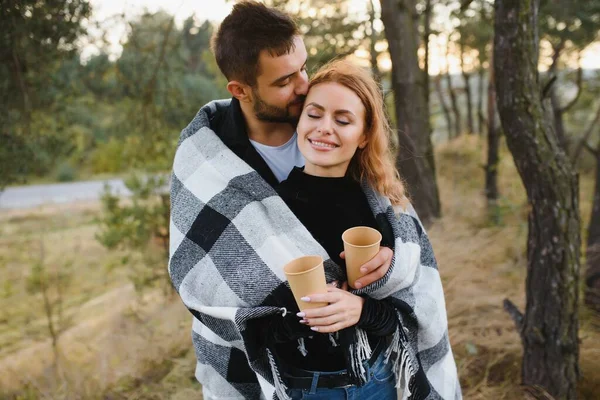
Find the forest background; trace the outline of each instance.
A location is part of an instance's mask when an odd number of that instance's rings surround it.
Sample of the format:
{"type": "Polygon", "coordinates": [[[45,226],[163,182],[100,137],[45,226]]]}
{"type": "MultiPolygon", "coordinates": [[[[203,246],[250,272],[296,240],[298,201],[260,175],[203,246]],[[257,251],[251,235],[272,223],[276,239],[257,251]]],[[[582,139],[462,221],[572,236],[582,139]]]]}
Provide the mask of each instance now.
{"type": "MultiPolygon", "coordinates": [[[[197,398],[202,390],[193,375],[195,360],[190,338],[191,317],[172,290],[167,274],[169,197],[166,189],[178,135],[204,103],[229,96],[208,45],[219,19],[207,20],[201,11],[182,17],[190,2],[182,2],[178,10],[135,8],[134,12],[96,15],[102,4],[88,1],[6,0],[0,6],[0,188],[10,190],[19,186],[123,178],[132,195],[124,197],[107,190],[100,200],[46,205],[31,209],[0,209],[0,398],[149,398],[197,398]]],[[[399,131],[395,145],[403,152],[406,132],[414,139],[413,153],[425,154],[424,191],[415,194],[434,246],[445,286],[450,335],[466,399],[574,397],[531,382],[523,371],[522,327],[514,310],[527,308],[528,236],[532,203],[503,132],[505,125],[497,107],[494,74],[495,4],[490,0],[405,0],[403,9],[393,9],[387,1],[266,0],[295,16],[305,34],[309,73],[334,57],[346,56],[373,70],[384,88],[390,118],[399,131]],[[405,98],[423,100],[425,112],[411,112],[405,98]],[[399,45],[388,26],[401,26],[395,32],[415,40],[399,45]],[[402,65],[400,60],[414,60],[413,65],[402,65]],[[397,96],[400,91],[418,96],[397,96]]],[[[575,272],[579,298],[571,312],[578,318],[577,397],[592,399],[600,388],[600,319],[597,315],[598,260],[589,252],[600,239],[600,155],[600,42],[600,1],[541,1],[535,29],[539,30],[538,87],[554,140],[565,157],[557,160],[577,172],[580,227],[576,243],[581,252],[575,272]]]]}

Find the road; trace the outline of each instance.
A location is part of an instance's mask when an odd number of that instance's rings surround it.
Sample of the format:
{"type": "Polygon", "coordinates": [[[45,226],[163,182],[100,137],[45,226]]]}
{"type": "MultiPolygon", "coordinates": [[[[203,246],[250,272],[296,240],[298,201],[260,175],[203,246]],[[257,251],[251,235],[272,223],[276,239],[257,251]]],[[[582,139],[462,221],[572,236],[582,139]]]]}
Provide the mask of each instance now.
{"type": "Polygon", "coordinates": [[[122,196],[128,196],[132,194],[126,187],[121,179],[110,179],[101,181],[87,181],[67,183],[32,185],[6,188],[0,195],[0,210],[22,209],[38,207],[43,205],[54,204],[63,204],[78,201],[86,201],[99,200],[106,184],[110,187],[111,191],[122,196]]]}

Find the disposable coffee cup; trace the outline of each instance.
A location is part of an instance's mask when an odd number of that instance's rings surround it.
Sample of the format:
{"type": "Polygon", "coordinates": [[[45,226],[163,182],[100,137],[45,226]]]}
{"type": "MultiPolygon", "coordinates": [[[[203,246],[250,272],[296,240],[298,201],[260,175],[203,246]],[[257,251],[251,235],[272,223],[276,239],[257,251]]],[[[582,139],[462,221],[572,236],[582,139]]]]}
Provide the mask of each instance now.
{"type": "Polygon", "coordinates": [[[346,268],[349,286],[355,289],[355,281],[364,275],[360,271],[360,267],[373,258],[379,252],[382,236],[379,231],[370,227],[362,226],[357,226],[346,230],[342,235],[344,245],[346,268]]]}
{"type": "Polygon", "coordinates": [[[327,303],[321,302],[307,302],[300,300],[303,297],[315,294],[327,293],[327,289],[322,256],[302,256],[291,261],[283,267],[284,272],[289,283],[295,299],[298,306],[301,311],[305,309],[322,307],[327,305],[327,303]]]}

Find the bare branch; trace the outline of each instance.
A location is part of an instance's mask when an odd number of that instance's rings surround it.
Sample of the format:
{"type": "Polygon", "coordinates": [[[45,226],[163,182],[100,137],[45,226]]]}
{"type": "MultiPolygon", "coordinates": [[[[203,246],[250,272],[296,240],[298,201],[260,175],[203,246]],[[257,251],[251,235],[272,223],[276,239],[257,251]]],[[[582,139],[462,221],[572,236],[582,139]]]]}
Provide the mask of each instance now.
{"type": "Polygon", "coordinates": [[[596,157],[600,157],[600,149],[596,149],[592,148],[590,144],[586,142],[583,145],[586,149],[587,150],[591,153],[596,157]]]}
{"type": "Polygon", "coordinates": [[[563,50],[565,45],[565,39],[561,37],[561,40],[557,46],[553,46],[554,53],[553,53],[551,65],[549,69],[553,74],[556,70],[558,61],[563,50]]]}
{"type": "Polygon", "coordinates": [[[518,332],[521,334],[523,325],[523,321],[524,317],[521,311],[517,307],[517,306],[508,299],[504,299],[503,304],[504,308],[512,318],[516,326],[518,332]]]}
{"type": "Polygon", "coordinates": [[[553,86],[557,79],[557,75],[553,75],[550,79],[545,85],[542,91],[542,95],[541,98],[542,100],[548,97],[549,94],[553,86]]]}

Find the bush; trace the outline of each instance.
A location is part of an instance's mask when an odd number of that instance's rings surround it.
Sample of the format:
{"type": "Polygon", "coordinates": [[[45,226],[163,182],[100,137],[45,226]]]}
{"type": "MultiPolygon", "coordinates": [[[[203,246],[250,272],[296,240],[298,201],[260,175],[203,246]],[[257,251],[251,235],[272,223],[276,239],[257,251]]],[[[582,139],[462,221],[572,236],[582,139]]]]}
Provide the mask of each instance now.
{"type": "Polygon", "coordinates": [[[126,180],[125,184],[132,194],[130,201],[122,202],[119,196],[110,192],[107,186],[102,197],[103,214],[100,220],[100,231],[96,236],[97,240],[108,249],[123,249],[128,251],[130,255],[122,258],[122,264],[128,264],[135,258],[141,257],[141,263],[131,263],[129,276],[137,291],[141,291],[144,287],[155,286],[161,286],[166,293],[172,288],[167,273],[166,263],[168,259],[168,251],[170,204],[166,176],[153,176],[147,177],[134,175],[126,180]]]}
{"type": "Polygon", "coordinates": [[[62,162],[56,169],[55,175],[57,180],[60,182],[70,182],[75,180],[77,176],[77,170],[72,166],[70,162],[62,162]]]}

